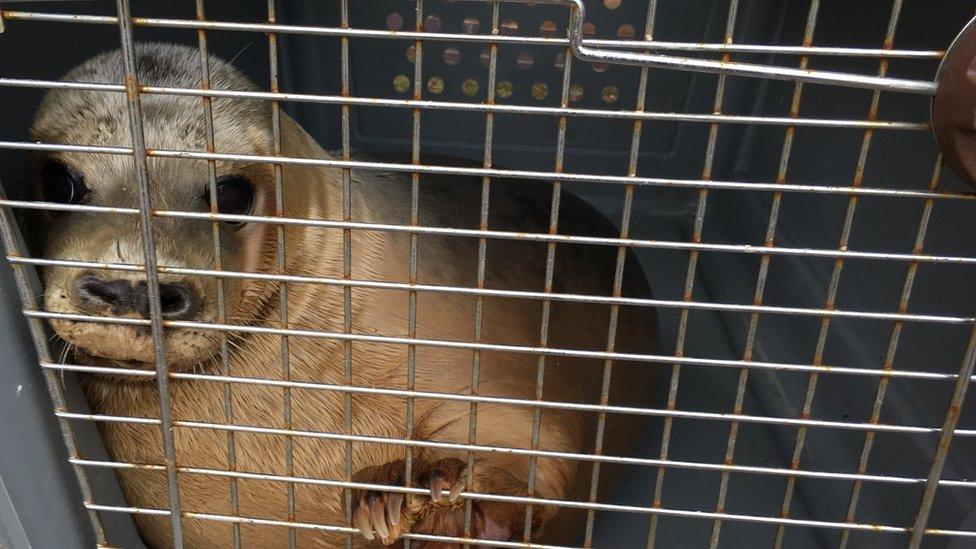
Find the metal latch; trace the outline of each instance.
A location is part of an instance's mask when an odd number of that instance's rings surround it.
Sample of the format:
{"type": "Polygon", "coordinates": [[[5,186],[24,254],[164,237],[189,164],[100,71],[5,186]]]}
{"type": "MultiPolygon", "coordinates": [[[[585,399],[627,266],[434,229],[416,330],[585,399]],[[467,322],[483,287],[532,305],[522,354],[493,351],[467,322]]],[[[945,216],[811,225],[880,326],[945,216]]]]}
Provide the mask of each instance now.
{"type": "Polygon", "coordinates": [[[932,95],[931,124],[934,135],[947,163],[960,178],[976,188],[976,17],[968,23],[950,46],[938,69],[936,82],[827,71],[810,70],[757,64],[698,59],[687,57],[596,48],[584,45],[583,33],[586,11],[583,0],[463,0],[468,1],[544,4],[569,6],[571,10],[568,39],[573,55],[583,61],[670,69],[860,88],[882,91],[932,95]]]}

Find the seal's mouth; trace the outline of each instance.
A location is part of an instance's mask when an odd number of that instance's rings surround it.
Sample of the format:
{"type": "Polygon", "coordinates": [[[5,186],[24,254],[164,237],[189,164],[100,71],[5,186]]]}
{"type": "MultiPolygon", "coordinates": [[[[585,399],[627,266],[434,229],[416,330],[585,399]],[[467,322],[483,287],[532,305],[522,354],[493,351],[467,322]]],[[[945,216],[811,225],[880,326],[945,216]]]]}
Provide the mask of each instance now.
{"type": "Polygon", "coordinates": [[[82,348],[75,348],[73,352],[76,360],[80,362],[91,366],[108,367],[154,371],[156,367],[154,363],[131,360],[124,360],[94,355],[82,348]]]}

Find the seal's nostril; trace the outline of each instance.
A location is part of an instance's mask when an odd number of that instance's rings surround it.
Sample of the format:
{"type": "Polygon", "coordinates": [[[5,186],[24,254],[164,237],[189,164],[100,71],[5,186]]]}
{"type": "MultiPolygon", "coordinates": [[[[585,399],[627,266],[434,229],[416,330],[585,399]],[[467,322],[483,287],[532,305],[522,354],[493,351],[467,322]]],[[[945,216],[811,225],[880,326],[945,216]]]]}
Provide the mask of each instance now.
{"type": "Polygon", "coordinates": [[[172,320],[185,320],[193,317],[198,310],[199,300],[196,293],[192,287],[187,284],[181,283],[160,284],[160,297],[162,312],[165,318],[172,320]]]}
{"type": "Polygon", "coordinates": [[[132,309],[132,286],[130,281],[124,280],[115,280],[105,281],[93,275],[87,275],[79,278],[76,283],[76,293],[82,305],[93,308],[99,308],[110,307],[115,314],[120,314],[132,309]]]}

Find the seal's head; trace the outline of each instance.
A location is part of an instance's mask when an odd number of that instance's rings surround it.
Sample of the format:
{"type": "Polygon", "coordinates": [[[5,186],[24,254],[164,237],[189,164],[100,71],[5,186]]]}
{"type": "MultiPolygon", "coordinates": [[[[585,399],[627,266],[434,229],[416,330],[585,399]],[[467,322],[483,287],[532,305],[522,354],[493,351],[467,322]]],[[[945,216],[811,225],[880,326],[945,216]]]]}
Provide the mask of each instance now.
{"type": "MultiPolygon", "coordinates": [[[[209,163],[203,160],[150,157],[147,161],[151,203],[156,213],[154,224],[157,262],[161,268],[161,298],[164,317],[171,320],[218,322],[217,280],[209,276],[188,276],[187,269],[214,269],[216,263],[212,220],[172,217],[160,212],[211,212],[209,163]]],[[[131,209],[140,207],[132,155],[91,152],[36,152],[28,159],[27,178],[35,199],[50,202],[131,209]]],[[[39,257],[100,263],[144,265],[139,216],[122,212],[37,211],[30,225],[30,237],[39,257]]],[[[46,143],[110,147],[130,147],[130,129],[126,98],[123,93],[58,89],[48,93],[32,126],[32,138],[46,143]]],[[[42,271],[47,311],[115,317],[148,318],[148,303],[144,273],[134,270],[101,270],[82,268],[48,267],[42,271]]],[[[76,360],[93,364],[141,368],[152,368],[154,347],[147,326],[72,321],[57,319],[51,325],[75,350],[76,360]]],[[[206,151],[207,121],[200,97],[153,94],[141,95],[145,139],[148,149],[206,151]]],[[[216,98],[212,102],[216,152],[273,155],[270,108],[266,102],[216,98]]],[[[223,214],[274,215],[274,177],[273,166],[216,161],[216,208],[223,214]]],[[[144,86],[202,88],[201,60],[197,49],[175,45],[149,43],[137,45],[138,81],[144,86]]],[[[262,272],[275,265],[275,228],[263,223],[222,222],[218,225],[223,270],[262,272]]],[[[169,368],[188,369],[212,359],[219,349],[219,334],[214,331],[167,328],[165,346],[169,368]]],[[[227,319],[239,322],[251,321],[270,297],[268,285],[227,278],[225,285],[227,319]]],[[[119,83],[125,81],[121,54],[117,51],[100,55],[71,70],[63,79],[70,82],[119,83]]],[[[213,57],[209,61],[212,89],[254,90],[254,85],[227,63],[213,57]]]]}

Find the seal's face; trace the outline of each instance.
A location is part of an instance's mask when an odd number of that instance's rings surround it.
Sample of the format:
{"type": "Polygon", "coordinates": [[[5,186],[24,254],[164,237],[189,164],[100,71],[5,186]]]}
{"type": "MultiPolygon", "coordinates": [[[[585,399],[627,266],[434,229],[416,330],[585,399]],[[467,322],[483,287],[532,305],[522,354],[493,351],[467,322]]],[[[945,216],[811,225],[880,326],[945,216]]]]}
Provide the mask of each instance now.
{"type": "MultiPolygon", "coordinates": [[[[265,271],[274,263],[275,232],[269,225],[250,222],[219,222],[220,262],[216,261],[213,221],[206,219],[184,219],[159,212],[211,212],[210,171],[208,162],[149,157],[147,164],[159,276],[162,313],[166,320],[211,323],[220,321],[217,279],[191,270],[222,268],[229,271],[265,271]]],[[[47,311],[121,318],[148,318],[149,310],[139,216],[132,213],[41,211],[36,212],[28,235],[41,257],[131,266],[114,270],[79,267],[46,267],[42,273],[47,311]]],[[[139,197],[131,156],[93,153],[36,153],[29,158],[26,174],[36,199],[55,203],[138,209],[139,197]]],[[[128,109],[123,94],[56,89],[47,96],[32,129],[32,138],[48,143],[129,147],[128,109]]],[[[154,368],[154,345],[147,325],[97,323],[56,319],[50,324],[74,350],[76,360],[84,363],[131,368],[154,368]]],[[[143,95],[144,134],[149,148],[176,150],[206,150],[206,125],[200,98],[143,95]]],[[[266,215],[274,213],[274,183],[272,167],[226,162],[216,162],[216,206],[220,213],[266,215]]],[[[213,101],[215,143],[218,151],[270,155],[271,135],[265,105],[229,100],[213,101]]],[[[138,50],[140,79],[144,84],[200,88],[200,65],[196,50],[173,46],[141,45],[138,50]]],[[[204,329],[166,328],[165,343],[167,365],[172,369],[189,369],[214,359],[220,347],[219,332],[204,329]]],[[[234,278],[224,281],[227,322],[249,322],[267,298],[266,286],[234,278]]],[[[66,81],[119,82],[123,76],[118,51],[97,57],[68,73],[66,81]]],[[[253,86],[226,64],[213,59],[211,67],[214,86],[250,90],[253,86]]]]}

